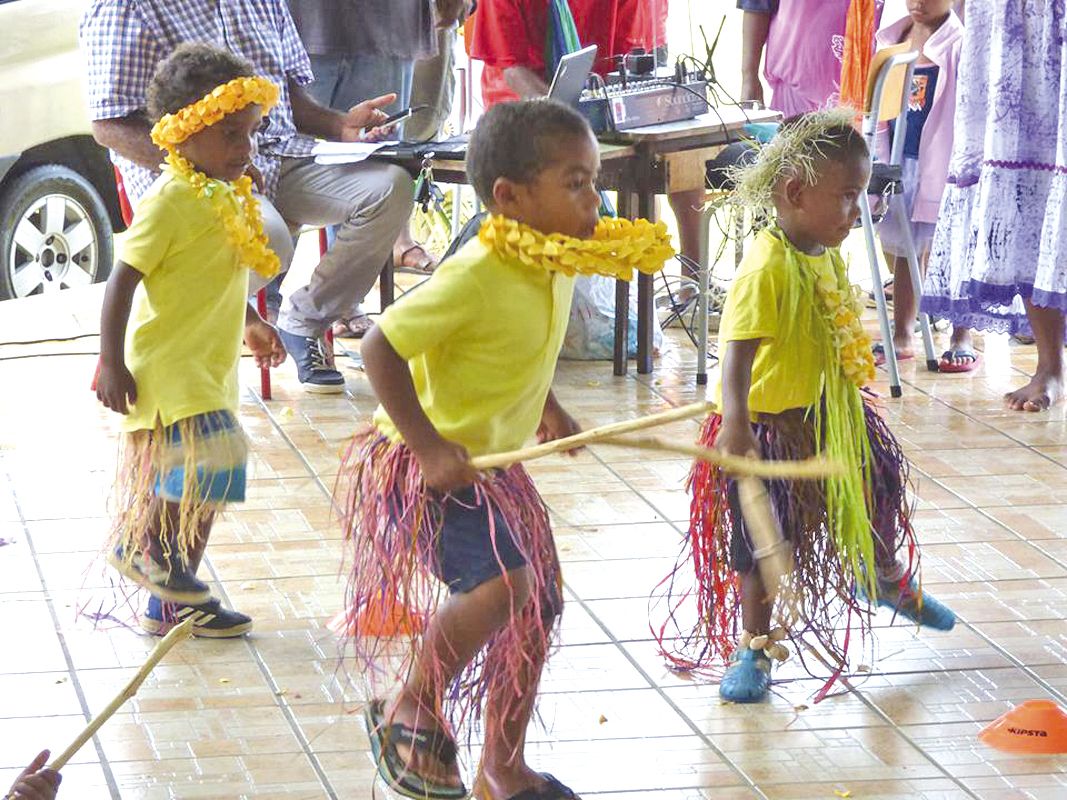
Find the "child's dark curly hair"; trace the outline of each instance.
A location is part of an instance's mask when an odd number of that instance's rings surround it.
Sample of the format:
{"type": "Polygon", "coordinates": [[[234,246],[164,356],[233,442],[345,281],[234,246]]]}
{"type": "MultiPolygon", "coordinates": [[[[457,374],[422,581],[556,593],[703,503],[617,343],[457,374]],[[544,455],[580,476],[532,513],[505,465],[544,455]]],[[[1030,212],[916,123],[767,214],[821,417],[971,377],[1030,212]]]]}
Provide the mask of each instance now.
{"type": "Polygon", "coordinates": [[[556,101],[543,98],[527,101],[501,103],[492,107],[481,117],[472,134],[467,154],[467,172],[471,183],[482,202],[492,210],[493,186],[497,178],[504,177],[520,183],[528,182],[548,166],[555,154],[555,148],[562,138],[593,135],[589,124],[577,111],[556,101]]]}
{"type": "Polygon", "coordinates": [[[166,114],[173,113],[199,100],[218,86],[238,77],[253,77],[257,74],[249,62],[227,51],[207,43],[192,42],[181,44],[174,49],[169,56],[158,64],[147,89],[147,109],[150,120],[154,122],[166,114]]]}

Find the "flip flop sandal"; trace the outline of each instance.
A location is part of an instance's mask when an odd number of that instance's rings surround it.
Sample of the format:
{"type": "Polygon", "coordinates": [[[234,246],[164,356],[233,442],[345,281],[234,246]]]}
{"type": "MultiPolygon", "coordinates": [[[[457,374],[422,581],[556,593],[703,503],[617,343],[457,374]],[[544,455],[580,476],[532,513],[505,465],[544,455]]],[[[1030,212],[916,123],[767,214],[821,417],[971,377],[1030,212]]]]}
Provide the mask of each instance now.
{"type": "Polygon", "coordinates": [[[339,319],[333,323],[332,329],[333,335],[337,338],[350,338],[361,339],[373,327],[374,323],[367,314],[362,314],[357,316],[346,319],[339,319]]]}
{"type": "Polygon", "coordinates": [[[395,272],[410,273],[425,275],[432,274],[437,265],[433,258],[428,254],[423,246],[419,244],[415,244],[403,251],[398,259],[394,259],[394,268],[395,272]],[[422,251],[424,258],[419,260],[416,264],[408,264],[404,262],[409,254],[416,250],[422,251]]]}
{"type": "Polygon", "coordinates": [[[441,730],[415,729],[399,723],[389,724],[384,718],[384,700],[374,700],[366,707],[365,716],[373,755],[379,774],[389,787],[401,795],[414,800],[466,800],[470,794],[464,786],[454,787],[439,785],[425,779],[408,768],[396,749],[397,745],[405,745],[417,751],[431,755],[446,767],[456,764],[457,749],[454,741],[441,730]]]}
{"type": "Polygon", "coordinates": [[[508,798],[508,800],[582,800],[578,795],[549,773],[540,773],[547,783],[540,791],[530,788],[524,790],[508,798]]]}
{"type": "Polygon", "coordinates": [[[942,355],[938,366],[939,372],[948,373],[963,373],[972,371],[977,368],[981,360],[979,355],[972,348],[964,347],[946,350],[942,355]],[[970,361],[963,363],[956,363],[955,359],[968,357],[970,361]]]}
{"type": "MultiPolygon", "coordinates": [[[[887,361],[885,349],[883,344],[879,343],[872,346],[872,352],[874,356],[874,363],[876,367],[883,366],[887,361]]],[[[897,354],[897,359],[898,363],[902,361],[912,360],[915,358],[914,354],[902,355],[897,354]]]]}

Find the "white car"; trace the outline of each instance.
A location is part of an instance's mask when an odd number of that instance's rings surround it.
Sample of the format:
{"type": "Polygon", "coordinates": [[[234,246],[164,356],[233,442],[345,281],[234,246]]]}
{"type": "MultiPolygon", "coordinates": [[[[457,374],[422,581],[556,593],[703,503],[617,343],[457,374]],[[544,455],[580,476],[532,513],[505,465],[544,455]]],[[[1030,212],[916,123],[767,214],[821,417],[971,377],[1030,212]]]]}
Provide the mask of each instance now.
{"type": "Polygon", "coordinates": [[[113,261],[113,232],[123,229],[113,168],[107,154],[92,138],[86,100],[84,59],[79,51],[77,28],[89,0],[0,0],[0,300],[40,294],[105,280],[113,261]]]}

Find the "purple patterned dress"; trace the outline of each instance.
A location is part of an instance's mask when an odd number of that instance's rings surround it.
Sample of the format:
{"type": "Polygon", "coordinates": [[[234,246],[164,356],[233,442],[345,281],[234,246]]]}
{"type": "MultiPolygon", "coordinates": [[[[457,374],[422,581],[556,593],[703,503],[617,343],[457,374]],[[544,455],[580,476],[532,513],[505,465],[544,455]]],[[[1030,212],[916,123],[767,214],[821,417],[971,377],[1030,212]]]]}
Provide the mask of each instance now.
{"type": "Polygon", "coordinates": [[[1067,311],[1067,49],[1067,17],[1064,0],[998,0],[994,2],[969,3],[958,82],[954,148],[948,180],[930,256],[922,306],[923,311],[961,326],[996,332],[1031,333],[1022,299],[1031,299],[1035,305],[1067,311]]]}

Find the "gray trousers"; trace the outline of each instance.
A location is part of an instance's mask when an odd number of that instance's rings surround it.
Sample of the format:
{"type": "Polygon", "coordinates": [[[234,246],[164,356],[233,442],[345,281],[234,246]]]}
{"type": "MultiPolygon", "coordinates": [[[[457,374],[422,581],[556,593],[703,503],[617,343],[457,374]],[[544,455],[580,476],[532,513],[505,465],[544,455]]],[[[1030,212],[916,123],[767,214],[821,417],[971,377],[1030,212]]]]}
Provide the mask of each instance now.
{"type": "Polygon", "coordinates": [[[369,291],[388,260],[397,237],[410,215],[413,202],[413,180],[407,171],[395,166],[372,160],[346,165],[317,165],[312,158],[283,158],[278,189],[274,204],[261,197],[261,207],[265,230],[284,270],[288,268],[294,254],[293,235],[301,226],[336,226],[336,241],[318,263],[308,284],[293,291],[282,305],[277,327],[297,335],[318,336],[335,320],[349,314],[369,291]]]}

